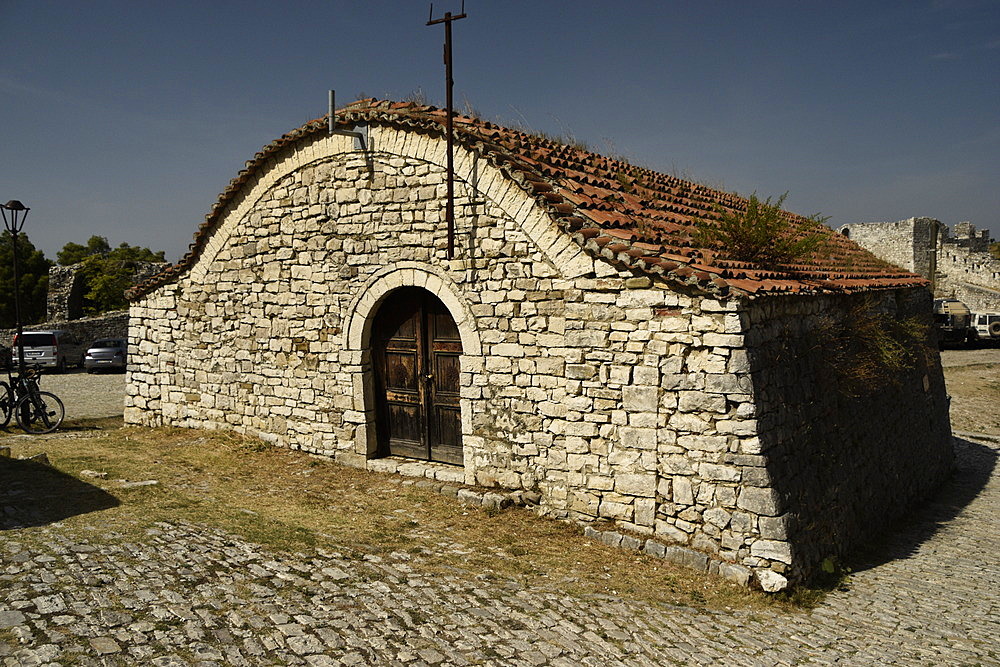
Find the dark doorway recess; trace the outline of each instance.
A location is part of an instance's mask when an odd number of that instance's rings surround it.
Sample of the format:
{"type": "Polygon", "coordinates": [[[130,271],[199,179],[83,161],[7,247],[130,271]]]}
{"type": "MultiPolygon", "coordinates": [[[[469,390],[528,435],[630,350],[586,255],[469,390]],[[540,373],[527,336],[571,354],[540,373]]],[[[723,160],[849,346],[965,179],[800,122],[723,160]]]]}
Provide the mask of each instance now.
{"type": "Polygon", "coordinates": [[[402,288],[390,293],[375,315],[372,339],[377,407],[377,425],[379,456],[392,455],[459,465],[463,463],[461,432],[460,395],[460,358],[462,347],[457,326],[443,303],[431,293],[421,288],[402,288]]]}

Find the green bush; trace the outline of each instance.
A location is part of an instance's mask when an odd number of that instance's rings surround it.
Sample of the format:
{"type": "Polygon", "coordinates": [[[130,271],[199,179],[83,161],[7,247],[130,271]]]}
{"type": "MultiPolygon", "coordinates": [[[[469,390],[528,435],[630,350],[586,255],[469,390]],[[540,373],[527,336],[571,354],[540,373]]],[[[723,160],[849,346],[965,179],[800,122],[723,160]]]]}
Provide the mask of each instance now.
{"type": "MultiPolygon", "coordinates": [[[[794,263],[820,249],[824,243],[824,235],[816,232],[802,235],[781,208],[787,196],[787,191],[772,204],[770,197],[761,202],[754,192],[748,200],[744,212],[725,209],[719,205],[715,206],[720,218],[714,222],[699,220],[693,237],[696,243],[703,247],[716,249],[724,257],[771,268],[794,263]]],[[[827,218],[814,215],[806,218],[814,226],[822,225],[827,218]]]]}

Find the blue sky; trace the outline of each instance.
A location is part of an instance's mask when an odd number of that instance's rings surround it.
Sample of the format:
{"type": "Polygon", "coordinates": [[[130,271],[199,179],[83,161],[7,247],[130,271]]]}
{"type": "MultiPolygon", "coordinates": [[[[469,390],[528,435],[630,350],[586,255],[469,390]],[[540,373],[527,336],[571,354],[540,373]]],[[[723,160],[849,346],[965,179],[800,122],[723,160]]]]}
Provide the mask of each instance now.
{"type": "MultiPolygon", "coordinates": [[[[1000,3],[996,0],[914,0],[903,2],[754,2],[466,0],[468,18],[454,24],[456,100],[494,121],[574,138],[601,152],[731,191],[772,197],[788,191],[787,209],[831,216],[829,225],[930,215],[950,224],[966,219],[1000,236],[1000,3]]],[[[168,259],[178,259],[218,194],[262,145],[326,111],[326,89],[335,88],[344,104],[362,94],[398,100],[420,90],[432,103],[443,105],[442,26],[425,27],[430,4],[422,0],[312,1],[92,1],[0,0],[0,137],[0,201],[17,198],[32,208],[25,231],[51,259],[66,241],[84,242],[91,234],[166,251],[168,259]]],[[[460,10],[460,0],[437,0],[434,14],[460,10]]]]}

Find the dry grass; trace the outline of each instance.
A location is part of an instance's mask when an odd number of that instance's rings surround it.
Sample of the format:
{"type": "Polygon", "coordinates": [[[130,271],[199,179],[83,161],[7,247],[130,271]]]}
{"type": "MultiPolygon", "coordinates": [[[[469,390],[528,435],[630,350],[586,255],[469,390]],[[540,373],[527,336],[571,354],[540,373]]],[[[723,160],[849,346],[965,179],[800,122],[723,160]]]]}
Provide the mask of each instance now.
{"type": "Polygon", "coordinates": [[[970,365],[945,367],[944,371],[948,392],[952,398],[950,411],[953,429],[995,435],[1000,435],[1000,411],[996,410],[1000,402],[1000,364],[989,363],[970,365]]]}
{"type": "MultiPolygon", "coordinates": [[[[522,508],[490,513],[412,484],[406,478],[351,469],[295,451],[266,447],[260,441],[228,433],[172,429],[120,428],[120,419],[71,423],[60,436],[42,438],[6,437],[4,444],[12,445],[14,455],[22,457],[45,451],[56,469],[105,490],[121,503],[114,507],[78,514],[62,521],[62,530],[113,533],[138,541],[152,522],[182,520],[214,526],[278,550],[301,551],[323,546],[354,555],[409,552],[412,566],[431,572],[466,572],[469,576],[515,578],[525,583],[585,595],[611,595],[672,604],[727,608],[743,608],[783,604],[715,577],[700,574],[648,556],[609,547],[583,537],[578,527],[539,517],[522,508]],[[159,484],[125,489],[119,480],[138,481],[156,479],[159,484]],[[80,474],[84,469],[107,473],[107,479],[94,479],[80,474]]],[[[63,496],[58,501],[65,504],[74,500],[63,496]]]]}

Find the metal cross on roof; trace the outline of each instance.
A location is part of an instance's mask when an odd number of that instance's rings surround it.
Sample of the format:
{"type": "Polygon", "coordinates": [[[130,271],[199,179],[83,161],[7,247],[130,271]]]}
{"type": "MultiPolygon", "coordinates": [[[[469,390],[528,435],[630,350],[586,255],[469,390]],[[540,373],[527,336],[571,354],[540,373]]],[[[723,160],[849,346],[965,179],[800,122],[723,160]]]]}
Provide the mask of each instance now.
{"type": "Polygon", "coordinates": [[[454,253],[454,183],[453,138],[453,91],[451,23],[456,20],[466,18],[463,0],[461,12],[457,15],[446,12],[443,18],[433,19],[433,4],[430,5],[430,13],[427,26],[445,23],[444,63],[446,68],[446,131],[447,153],[447,191],[446,214],[447,236],[447,257],[452,260],[454,253]]]}

